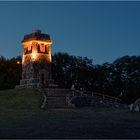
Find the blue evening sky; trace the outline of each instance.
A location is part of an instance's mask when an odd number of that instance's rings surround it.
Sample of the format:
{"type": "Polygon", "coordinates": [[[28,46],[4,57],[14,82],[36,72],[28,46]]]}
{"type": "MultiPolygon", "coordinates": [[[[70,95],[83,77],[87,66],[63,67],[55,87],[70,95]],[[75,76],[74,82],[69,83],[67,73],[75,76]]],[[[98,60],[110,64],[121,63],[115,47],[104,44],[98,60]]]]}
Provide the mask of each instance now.
{"type": "Polygon", "coordinates": [[[140,2],[103,2],[97,2],[93,1],[83,2],[76,1],[66,2],[67,1],[59,2],[49,2],[45,1],[41,2],[20,2],[0,2],[0,55],[8,58],[15,57],[22,54],[22,50],[21,41],[26,34],[31,33],[33,29],[41,29],[43,33],[49,33],[53,41],[52,49],[52,53],[57,52],[66,52],[72,55],[81,56],[85,56],[93,60],[94,64],[101,64],[107,62],[113,62],[117,58],[126,55],[140,55],[140,2]]]}

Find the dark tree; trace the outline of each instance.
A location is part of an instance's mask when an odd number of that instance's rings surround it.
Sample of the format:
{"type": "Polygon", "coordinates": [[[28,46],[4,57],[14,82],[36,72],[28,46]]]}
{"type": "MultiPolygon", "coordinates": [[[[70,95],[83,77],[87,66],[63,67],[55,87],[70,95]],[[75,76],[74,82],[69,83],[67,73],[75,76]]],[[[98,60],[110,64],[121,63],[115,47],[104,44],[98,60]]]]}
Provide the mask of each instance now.
{"type": "MultiPolygon", "coordinates": [[[[140,98],[140,56],[124,56],[115,60],[113,63],[109,64],[110,63],[105,63],[102,65],[93,65],[92,60],[87,58],[88,57],[78,57],[70,55],[66,53],[57,53],[52,56],[53,63],[52,64],[52,77],[54,80],[56,84],[63,88],[71,88],[72,84],[74,84],[76,89],[83,90],[98,92],[109,95],[118,97],[120,98],[127,103],[129,103],[133,102],[138,98],[140,98]]],[[[10,59],[7,59],[3,57],[0,57],[0,89],[4,89],[13,88],[17,85],[18,85],[21,78],[21,70],[22,66],[21,61],[21,57],[14,58],[10,59]]]]}

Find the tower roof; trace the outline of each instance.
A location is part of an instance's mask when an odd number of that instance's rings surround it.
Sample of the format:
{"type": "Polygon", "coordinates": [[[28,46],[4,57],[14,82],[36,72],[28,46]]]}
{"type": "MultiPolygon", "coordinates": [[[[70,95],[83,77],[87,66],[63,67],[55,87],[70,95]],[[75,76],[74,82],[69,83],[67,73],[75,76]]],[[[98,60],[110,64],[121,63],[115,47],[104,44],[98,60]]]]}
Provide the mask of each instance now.
{"type": "Polygon", "coordinates": [[[42,34],[41,31],[42,30],[33,30],[33,32],[24,36],[24,39],[21,41],[24,42],[29,41],[35,39],[36,40],[40,40],[42,41],[49,40],[50,42],[51,38],[50,40],[50,35],[46,34],[42,34]]]}

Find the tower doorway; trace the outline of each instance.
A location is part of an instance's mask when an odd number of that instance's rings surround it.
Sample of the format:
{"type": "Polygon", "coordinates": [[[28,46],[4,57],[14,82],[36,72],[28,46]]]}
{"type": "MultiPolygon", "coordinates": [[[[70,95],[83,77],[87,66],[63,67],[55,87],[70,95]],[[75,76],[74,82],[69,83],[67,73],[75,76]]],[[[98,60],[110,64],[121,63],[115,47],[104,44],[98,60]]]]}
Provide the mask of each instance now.
{"type": "Polygon", "coordinates": [[[41,69],[39,72],[39,83],[44,86],[47,86],[48,78],[48,71],[44,69],[41,69]]]}
{"type": "Polygon", "coordinates": [[[43,84],[44,86],[45,82],[44,74],[41,74],[40,80],[41,78],[41,84],[43,84]]]}

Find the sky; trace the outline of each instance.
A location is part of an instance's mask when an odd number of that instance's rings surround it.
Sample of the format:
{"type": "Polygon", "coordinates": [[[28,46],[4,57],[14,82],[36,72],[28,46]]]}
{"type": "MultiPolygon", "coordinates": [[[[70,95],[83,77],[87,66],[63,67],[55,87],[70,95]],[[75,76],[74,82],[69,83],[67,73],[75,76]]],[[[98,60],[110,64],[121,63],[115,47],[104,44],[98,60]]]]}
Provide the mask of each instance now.
{"type": "Polygon", "coordinates": [[[22,47],[21,42],[24,36],[25,35],[31,33],[35,29],[41,29],[43,33],[49,34],[53,42],[52,47],[52,55],[56,52],[65,52],[71,55],[86,57],[93,60],[93,64],[102,64],[106,62],[112,63],[116,59],[125,55],[136,55],[136,56],[140,55],[140,1],[135,2],[117,1],[119,2],[111,1],[106,2],[89,1],[68,1],[41,1],[43,2],[35,1],[22,1],[8,2],[1,1],[0,4],[0,55],[1,55],[7,58],[18,57],[16,56],[22,55],[22,47]]]}

